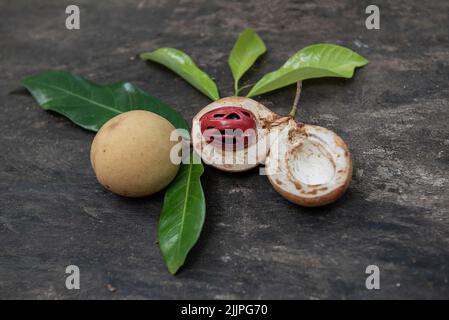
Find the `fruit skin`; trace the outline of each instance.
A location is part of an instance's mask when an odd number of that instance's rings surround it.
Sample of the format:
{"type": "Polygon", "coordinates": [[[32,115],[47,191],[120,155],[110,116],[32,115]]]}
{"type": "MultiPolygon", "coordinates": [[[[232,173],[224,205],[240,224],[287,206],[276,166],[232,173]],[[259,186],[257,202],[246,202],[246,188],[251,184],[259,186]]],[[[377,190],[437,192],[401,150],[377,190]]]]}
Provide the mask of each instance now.
{"type": "Polygon", "coordinates": [[[170,151],[177,141],[170,141],[170,134],[175,128],[170,122],[158,115],[148,111],[134,110],[119,115],[106,122],[98,132],[92,143],[90,157],[92,166],[98,180],[104,187],[117,194],[129,197],[140,197],[152,194],[166,187],[175,177],[179,168],[179,164],[174,164],[170,159],[170,151]]]}

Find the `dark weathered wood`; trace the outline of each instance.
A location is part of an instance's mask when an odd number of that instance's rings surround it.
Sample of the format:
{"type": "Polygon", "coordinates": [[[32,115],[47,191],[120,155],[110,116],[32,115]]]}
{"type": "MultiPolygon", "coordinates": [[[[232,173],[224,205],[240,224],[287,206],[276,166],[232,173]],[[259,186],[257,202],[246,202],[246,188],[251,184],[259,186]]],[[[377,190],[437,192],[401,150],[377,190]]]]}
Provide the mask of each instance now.
{"type": "MultiPolygon", "coordinates": [[[[196,1],[178,5],[176,1],[81,1],[81,31],[65,30],[65,3],[56,0],[35,2],[17,0],[0,2],[0,298],[322,298],[449,298],[449,128],[449,50],[448,1],[390,1],[381,5],[381,30],[369,31],[364,27],[366,1],[246,1],[239,4],[223,1],[196,1]],[[353,80],[329,79],[305,81],[298,114],[301,121],[330,128],[342,136],[349,145],[355,160],[354,180],[346,195],[338,203],[319,209],[302,208],[284,201],[257,170],[242,174],[227,174],[208,167],[203,179],[207,201],[207,218],[201,238],[181,272],[175,278],[167,272],[156,244],[156,230],[162,195],[141,199],[126,199],[110,194],[97,183],[89,164],[89,149],[93,134],[82,130],[59,115],[43,111],[30,96],[18,89],[20,78],[47,69],[67,69],[99,82],[130,81],[174,106],[189,120],[209,100],[176,76],[160,67],[133,59],[135,54],[163,46],[173,46],[184,50],[217,79],[223,96],[232,94],[232,77],[225,60],[239,32],[246,26],[254,27],[266,42],[269,52],[243,80],[248,84],[282,64],[295,51],[308,44],[326,42],[347,46],[367,57],[372,63],[357,72],[353,80]],[[70,291],[65,288],[65,266],[75,264],[81,268],[81,291],[70,291]],[[371,264],[379,265],[381,272],[381,291],[365,290],[365,267],[371,264]],[[108,290],[108,283],[117,290],[108,290]]],[[[261,101],[278,113],[287,114],[296,90],[293,86],[261,97],[261,101]]]]}

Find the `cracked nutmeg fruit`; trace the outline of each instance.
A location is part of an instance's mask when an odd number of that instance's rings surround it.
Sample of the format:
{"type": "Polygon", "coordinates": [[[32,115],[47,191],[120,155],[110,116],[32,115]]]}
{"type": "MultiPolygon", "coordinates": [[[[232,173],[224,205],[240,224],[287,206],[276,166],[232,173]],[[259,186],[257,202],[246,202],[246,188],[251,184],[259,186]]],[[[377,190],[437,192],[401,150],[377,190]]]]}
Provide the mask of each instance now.
{"type": "Polygon", "coordinates": [[[346,143],[335,133],[322,127],[298,123],[294,119],[294,113],[287,116],[281,116],[273,112],[257,101],[244,97],[228,97],[216,101],[203,108],[193,119],[192,132],[193,146],[204,162],[224,171],[235,172],[242,172],[253,168],[261,164],[265,164],[266,173],[271,184],[278,193],[288,200],[299,205],[311,207],[325,205],[335,201],[345,192],[349,185],[352,175],[352,159],[346,143]]]}

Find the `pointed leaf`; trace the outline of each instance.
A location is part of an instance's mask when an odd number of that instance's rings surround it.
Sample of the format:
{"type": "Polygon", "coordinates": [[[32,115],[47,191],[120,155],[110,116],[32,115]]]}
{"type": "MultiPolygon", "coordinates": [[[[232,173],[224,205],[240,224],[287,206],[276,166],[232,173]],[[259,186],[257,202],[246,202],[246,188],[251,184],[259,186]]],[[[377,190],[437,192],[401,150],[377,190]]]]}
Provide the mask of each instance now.
{"type": "Polygon", "coordinates": [[[27,88],[42,107],[47,110],[51,110],[59,113],[67,117],[75,123],[84,128],[89,130],[96,131],[107,121],[113,117],[121,113],[132,110],[147,110],[155,113],[165,118],[177,128],[182,128],[188,130],[188,125],[180,114],[169,106],[160,100],[150,96],[138,88],[129,83],[117,83],[106,85],[102,85],[96,84],[81,77],[64,71],[47,71],[26,78],[22,80],[21,84],[27,88]]]}
{"type": "Polygon", "coordinates": [[[351,50],[337,45],[327,44],[317,44],[303,48],[294,55],[279,69],[267,74],[255,84],[249,93],[247,97],[258,95],[284,87],[302,80],[323,77],[337,77],[352,78],[355,67],[360,67],[367,64],[368,60],[351,50]]]}
{"type": "Polygon", "coordinates": [[[233,48],[229,57],[228,62],[232,72],[234,80],[234,87],[237,96],[238,90],[238,83],[240,79],[247,70],[252,66],[259,56],[266,52],[266,48],[264,42],[257,34],[253,29],[247,28],[240,35],[233,48]]]}
{"type": "Polygon", "coordinates": [[[154,51],[140,54],[140,58],[153,61],[161,64],[173,71],[184,79],[194,87],[213,100],[219,99],[219,95],[217,87],[213,80],[203,71],[199,68],[187,54],[180,50],[172,48],[161,48],[154,51]]]}
{"type": "Polygon", "coordinates": [[[158,227],[158,235],[159,245],[166,264],[170,272],[173,274],[183,265],[187,255],[198,239],[205,219],[205,197],[201,186],[200,177],[204,170],[203,164],[182,164],[177,176],[166,191],[162,210],[158,227]]]}

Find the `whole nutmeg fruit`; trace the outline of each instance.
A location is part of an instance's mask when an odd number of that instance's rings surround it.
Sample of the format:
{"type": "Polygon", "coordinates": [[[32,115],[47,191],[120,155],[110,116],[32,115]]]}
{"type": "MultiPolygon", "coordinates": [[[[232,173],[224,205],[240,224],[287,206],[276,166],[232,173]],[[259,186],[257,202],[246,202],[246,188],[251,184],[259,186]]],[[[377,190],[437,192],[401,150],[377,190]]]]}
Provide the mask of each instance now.
{"type": "Polygon", "coordinates": [[[114,193],[124,196],[133,197],[147,196],[159,191],[168,185],[175,177],[179,168],[179,164],[174,164],[170,158],[170,151],[177,141],[170,141],[170,135],[175,128],[168,120],[152,112],[141,110],[134,110],[119,115],[106,122],[98,132],[92,143],[90,157],[92,166],[98,180],[102,185],[114,193]]]}

